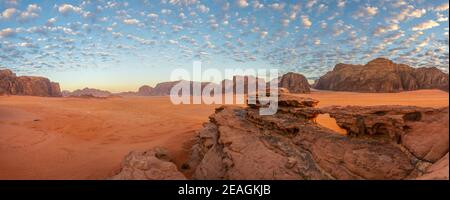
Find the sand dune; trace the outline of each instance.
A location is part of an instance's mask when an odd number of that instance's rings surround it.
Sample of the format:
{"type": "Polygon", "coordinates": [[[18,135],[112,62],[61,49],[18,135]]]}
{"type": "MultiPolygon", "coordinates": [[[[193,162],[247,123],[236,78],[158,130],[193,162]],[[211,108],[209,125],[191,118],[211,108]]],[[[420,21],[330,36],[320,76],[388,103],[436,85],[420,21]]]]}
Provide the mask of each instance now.
{"type": "MultiPolygon", "coordinates": [[[[166,147],[171,151],[178,167],[185,161],[190,141],[195,133],[214,111],[215,105],[172,105],[168,97],[142,97],[95,99],[69,98],[54,98],[11,96],[0,96],[0,179],[103,179],[110,176],[119,169],[122,158],[129,152],[133,150],[143,150],[158,146],[166,147]]],[[[448,106],[448,93],[437,90],[423,90],[411,92],[382,94],[318,91],[298,96],[306,96],[321,100],[319,106],[338,105],[411,105],[431,107],[439,107],[448,106]]]]}

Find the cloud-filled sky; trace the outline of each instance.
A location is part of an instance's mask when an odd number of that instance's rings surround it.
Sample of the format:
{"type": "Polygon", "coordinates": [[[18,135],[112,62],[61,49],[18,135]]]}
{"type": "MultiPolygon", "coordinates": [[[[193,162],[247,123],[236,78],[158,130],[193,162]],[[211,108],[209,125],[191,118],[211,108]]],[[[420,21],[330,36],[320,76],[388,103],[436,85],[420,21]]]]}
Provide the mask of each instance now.
{"type": "Polygon", "coordinates": [[[279,1],[259,0],[119,0],[0,0],[0,67],[14,70],[19,75],[41,75],[61,83],[62,88],[71,90],[87,86],[114,91],[134,90],[141,85],[167,81],[173,68],[191,69],[193,60],[202,60],[204,68],[279,68],[282,72],[291,71],[299,72],[310,78],[321,76],[338,63],[362,64],[377,57],[384,57],[416,67],[437,67],[447,72],[449,67],[449,52],[448,29],[449,4],[447,0],[292,0],[279,1]]]}

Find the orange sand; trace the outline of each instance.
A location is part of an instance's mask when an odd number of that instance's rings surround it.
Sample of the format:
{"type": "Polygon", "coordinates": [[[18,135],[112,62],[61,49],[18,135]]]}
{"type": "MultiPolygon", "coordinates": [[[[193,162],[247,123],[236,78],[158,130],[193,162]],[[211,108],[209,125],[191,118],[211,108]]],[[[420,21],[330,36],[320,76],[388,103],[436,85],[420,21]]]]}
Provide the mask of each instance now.
{"type": "MultiPolygon", "coordinates": [[[[208,116],[214,112],[215,105],[172,105],[168,97],[141,97],[98,99],[58,98],[24,97],[20,96],[0,96],[0,179],[103,179],[110,176],[119,169],[122,158],[130,151],[147,149],[157,146],[162,146],[167,148],[171,151],[178,167],[185,161],[189,142],[203,123],[208,121],[208,116]]],[[[368,94],[341,92],[318,91],[298,96],[307,96],[321,100],[319,106],[336,105],[380,105],[387,104],[435,107],[448,106],[448,93],[436,90],[424,90],[420,91],[392,94],[368,94]]],[[[325,115],[325,120],[320,120],[323,125],[333,127],[333,123],[325,115]]]]}

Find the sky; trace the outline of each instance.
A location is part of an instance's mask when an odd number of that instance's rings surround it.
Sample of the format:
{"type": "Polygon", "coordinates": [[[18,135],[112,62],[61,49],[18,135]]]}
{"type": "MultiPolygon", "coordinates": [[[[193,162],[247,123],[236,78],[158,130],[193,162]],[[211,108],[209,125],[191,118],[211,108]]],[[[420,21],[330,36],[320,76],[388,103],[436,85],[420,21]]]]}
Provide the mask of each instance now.
{"type": "Polygon", "coordinates": [[[257,69],[279,69],[280,73],[292,71],[304,74],[307,78],[314,79],[333,69],[337,63],[362,64],[378,57],[383,57],[415,67],[436,67],[448,73],[449,67],[449,51],[448,28],[449,4],[447,0],[292,0],[279,1],[259,0],[91,0],[0,0],[0,68],[12,69],[17,75],[31,75],[44,76],[60,83],[62,90],[73,90],[86,87],[110,90],[114,92],[135,90],[143,84],[154,86],[157,82],[169,81],[171,71],[177,68],[192,69],[192,61],[201,61],[203,69],[214,68],[221,70],[226,68],[257,69]]]}

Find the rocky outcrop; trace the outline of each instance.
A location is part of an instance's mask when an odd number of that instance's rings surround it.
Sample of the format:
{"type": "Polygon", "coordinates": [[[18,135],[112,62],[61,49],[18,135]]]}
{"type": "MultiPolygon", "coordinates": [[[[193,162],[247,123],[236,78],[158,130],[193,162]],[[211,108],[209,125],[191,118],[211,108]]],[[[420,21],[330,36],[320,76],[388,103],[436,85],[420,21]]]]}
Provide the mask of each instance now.
{"type": "MultiPolygon", "coordinates": [[[[277,114],[271,115],[259,115],[259,108],[264,107],[258,94],[255,100],[249,101],[249,107],[220,106],[194,138],[190,159],[180,167],[194,179],[202,180],[207,179],[262,179],[327,180],[336,179],[340,180],[357,179],[383,180],[418,179],[448,179],[448,108],[437,109],[408,106],[374,106],[370,107],[350,106],[343,107],[337,106],[317,108],[318,101],[310,98],[300,97],[290,94],[284,89],[279,89],[277,114]],[[317,117],[324,114],[332,116],[340,127],[348,132],[344,135],[329,129],[316,122],[317,117]]],[[[170,161],[167,151],[157,149],[145,152],[133,152],[124,159],[121,172],[112,179],[184,179],[170,161]]]]}
{"type": "Polygon", "coordinates": [[[447,152],[446,156],[445,156],[435,163],[428,168],[423,175],[420,176],[416,179],[421,180],[449,180],[449,155],[447,152]]]}
{"type": "Polygon", "coordinates": [[[11,70],[5,70],[0,70],[0,94],[7,95],[20,95],[33,96],[54,97],[58,97],[62,96],[60,89],[59,83],[52,82],[48,79],[43,77],[27,76],[21,76],[17,77],[11,70]]]}
{"type": "Polygon", "coordinates": [[[290,72],[280,77],[278,85],[279,87],[288,89],[291,93],[310,93],[310,85],[307,80],[303,75],[291,72],[290,72]]]}
{"type": "Polygon", "coordinates": [[[72,92],[64,92],[64,96],[75,97],[101,97],[103,98],[112,96],[112,93],[108,91],[91,88],[86,88],[82,89],[75,90],[72,92]]]}
{"type": "Polygon", "coordinates": [[[121,169],[119,173],[109,179],[116,180],[186,180],[185,176],[180,172],[178,171],[176,166],[174,163],[170,162],[170,158],[166,150],[161,148],[156,148],[152,150],[142,151],[134,151],[128,154],[124,159],[121,165],[121,169]]]}
{"type": "Polygon", "coordinates": [[[140,96],[151,96],[153,91],[153,88],[149,86],[145,85],[143,86],[141,86],[138,90],[137,95],[140,96]]]}
{"type": "Polygon", "coordinates": [[[314,84],[315,89],[326,90],[365,92],[393,92],[408,91],[422,89],[440,89],[448,92],[449,75],[434,67],[428,68],[413,68],[407,65],[401,64],[397,64],[387,59],[381,58],[377,58],[364,65],[337,64],[334,69],[323,76],[314,84]]]}
{"type": "Polygon", "coordinates": [[[368,135],[381,138],[386,138],[405,147],[411,153],[416,157],[421,160],[429,162],[435,162],[449,152],[449,107],[440,109],[426,108],[422,108],[411,106],[377,106],[369,107],[347,106],[345,107],[331,107],[324,109],[329,113],[331,117],[335,118],[338,125],[346,130],[351,135],[361,136],[368,135]]]}
{"type": "MultiPolygon", "coordinates": [[[[244,108],[240,107],[224,106],[217,109],[210,119],[199,132],[192,150],[191,160],[185,165],[194,170],[193,179],[297,179],[301,180],[310,179],[405,179],[426,178],[430,174],[443,167],[437,163],[448,153],[448,122],[436,121],[436,129],[426,132],[420,129],[425,124],[448,115],[448,109],[439,109],[393,106],[340,108],[336,107],[324,108],[316,108],[317,101],[307,98],[300,98],[286,94],[280,96],[278,113],[271,116],[260,116],[257,104],[244,108]],[[314,122],[318,115],[326,113],[336,118],[337,124],[349,131],[350,135],[341,135],[314,122]],[[424,137],[419,134],[425,134],[435,142],[422,141],[424,137]],[[434,164],[439,166],[431,168],[434,164]],[[442,135],[447,130],[447,135],[442,135]],[[415,145],[413,141],[420,143],[415,145]]],[[[443,178],[439,173],[433,178],[443,178]]]]}

